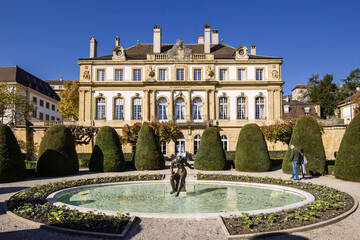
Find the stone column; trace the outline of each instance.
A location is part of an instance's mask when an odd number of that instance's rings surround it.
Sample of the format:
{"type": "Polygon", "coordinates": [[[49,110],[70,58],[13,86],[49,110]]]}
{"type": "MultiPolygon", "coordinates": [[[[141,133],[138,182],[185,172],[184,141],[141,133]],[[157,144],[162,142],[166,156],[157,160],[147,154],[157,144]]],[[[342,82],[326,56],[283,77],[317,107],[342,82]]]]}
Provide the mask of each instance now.
{"type": "Polygon", "coordinates": [[[186,121],[191,121],[192,116],[191,115],[191,92],[190,90],[186,91],[188,92],[188,100],[186,102],[186,121]]]}
{"type": "Polygon", "coordinates": [[[149,90],[143,90],[144,94],[144,121],[150,121],[153,119],[149,119],[149,90]]]}
{"type": "Polygon", "coordinates": [[[174,101],[173,90],[170,91],[170,96],[168,108],[168,120],[170,121],[174,119],[174,101]]]}
{"type": "Polygon", "coordinates": [[[206,122],[206,120],[210,120],[209,111],[209,90],[206,90],[205,93],[205,102],[203,104],[203,112],[204,118],[203,118],[206,122]]]}

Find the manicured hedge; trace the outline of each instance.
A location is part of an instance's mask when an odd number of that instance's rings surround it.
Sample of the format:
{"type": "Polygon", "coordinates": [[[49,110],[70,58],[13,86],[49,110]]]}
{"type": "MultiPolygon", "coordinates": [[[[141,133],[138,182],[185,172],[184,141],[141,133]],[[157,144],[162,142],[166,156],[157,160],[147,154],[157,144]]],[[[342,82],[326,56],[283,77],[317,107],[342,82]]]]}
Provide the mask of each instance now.
{"type": "Polygon", "coordinates": [[[239,135],[235,155],[235,168],[240,171],[259,172],[267,171],[271,170],[271,162],[268,151],[266,142],[262,132],[260,128],[257,124],[246,124],[242,129],[239,135]]]}
{"type": "Polygon", "coordinates": [[[140,131],[138,136],[138,140],[136,145],[135,160],[135,168],[138,170],[157,170],[165,168],[165,163],[164,158],[159,146],[158,140],[153,129],[149,126],[143,125],[140,131]]]}
{"type": "Polygon", "coordinates": [[[204,131],[202,135],[199,148],[194,161],[194,168],[201,170],[223,170],[226,165],[226,158],[221,141],[219,132],[216,128],[212,127],[207,127],[204,131]]]}
{"type": "Polygon", "coordinates": [[[20,181],[26,179],[26,168],[25,164],[24,159],[21,154],[21,151],[18,143],[12,131],[8,126],[4,124],[0,124],[0,183],[9,182],[20,181]]]}
{"type": "Polygon", "coordinates": [[[49,177],[69,175],[78,173],[79,169],[79,164],[77,155],[75,147],[75,143],[73,135],[69,129],[62,125],[54,125],[47,130],[41,142],[38,153],[37,167],[36,172],[41,176],[51,176],[49,177]]]}
{"type": "Polygon", "coordinates": [[[120,143],[119,137],[115,129],[109,126],[105,126],[100,128],[99,132],[97,134],[92,154],[90,159],[89,166],[90,171],[99,172],[120,172],[125,170],[125,162],[122,150],[122,147],[120,143]]]}
{"type": "Polygon", "coordinates": [[[320,130],[319,126],[315,118],[309,115],[305,115],[300,117],[296,122],[289,145],[288,151],[286,153],[283,161],[282,168],[284,173],[292,173],[292,163],[288,160],[290,159],[291,151],[290,146],[293,145],[298,149],[303,149],[308,162],[306,166],[306,171],[312,175],[325,175],[325,162],[326,158],[320,130]]]}
{"type": "Polygon", "coordinates": [[[347,128],[342,140],[340,146],[335,163],[335,174],[336,178],[353,181],[360,182],[360,114],[355,116],[355,117],[347,128]]]}

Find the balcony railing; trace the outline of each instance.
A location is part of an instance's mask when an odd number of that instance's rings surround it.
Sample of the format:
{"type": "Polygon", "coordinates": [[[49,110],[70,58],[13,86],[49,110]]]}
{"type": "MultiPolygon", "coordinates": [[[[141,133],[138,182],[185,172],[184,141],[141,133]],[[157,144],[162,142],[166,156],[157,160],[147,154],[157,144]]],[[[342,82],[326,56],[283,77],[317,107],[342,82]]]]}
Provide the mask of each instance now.
{"type": "Polygon", "coordinates": [[[155,56],[155,60],[157,61],[161,60],[159,61],[163,60],[167,60],[167,54],[156,54],[155,56]]]}
{"type": "Polygon", "coordinates": [[[201,60],[205,59],[205,54],[193,54],[193,59],[196,60],[201,60]]]}

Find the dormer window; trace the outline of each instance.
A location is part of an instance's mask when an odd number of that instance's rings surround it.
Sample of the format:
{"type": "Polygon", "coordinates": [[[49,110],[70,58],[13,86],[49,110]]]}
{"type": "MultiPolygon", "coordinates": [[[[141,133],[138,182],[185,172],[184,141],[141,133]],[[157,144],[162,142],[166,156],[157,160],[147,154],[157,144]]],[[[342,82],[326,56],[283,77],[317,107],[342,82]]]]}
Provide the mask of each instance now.
{"type": "Polygon", "coordinates": [[[289,113],[290,109],[290,106],[288,105],[284,105],[284,113],[289,113]]]}
{"type": "Polygon", "coordinates": [[[304,110],[306,115],[309,115],[310,111],[310,107],[305,107],[304,110]]]}

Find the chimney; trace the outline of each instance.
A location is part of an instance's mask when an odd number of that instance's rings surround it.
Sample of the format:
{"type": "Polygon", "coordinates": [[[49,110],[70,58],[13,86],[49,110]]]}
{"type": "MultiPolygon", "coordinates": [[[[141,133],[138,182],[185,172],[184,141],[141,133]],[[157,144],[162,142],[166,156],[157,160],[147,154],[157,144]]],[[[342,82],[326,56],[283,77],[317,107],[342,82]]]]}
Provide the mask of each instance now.
{"type": "Polygon", "coordinates": [[[219,44],[219,38],[218,29],[214,29],[210,32],[212,32],[212,44],[217,44],[215,45],[219,44]]]}
{"type": "Polygon", "coordinates": [[[91,37],[90,40],[90,58],[97,57],[97,42],[94,37],[91,37]]]}
{"type": "Polygon", "coordinates": [[[198,35],[198,44],[204,44],[204,35],[198,35]]]}
{"type": "Polygon", "coordinates": [[[256,55],[256,45],[251,45],[251,55],[256,55]]]}
{"type": "Polygon", "coordinates": [[[120,46],[120,39],[117,35],[115,38],[115,46],[120,46]]]}
{"type": "Polygon", "coordinates": [[[63,81],[63,77],[61,75],[60,80],[61,81],[63,81]]]}
{"type": "Polygon", "coordinates": [[[153,53],[161,53],[161,27],[157,25],[156,24],[153,28],[153,53]]]}
{"type": "Polygon", "coordinates": [[[210,23],[209,25],[208,23],[204,25],[204,52],[205,54],[209,54],[210,52],[210,46],[211,48],[210,40],[210,26],[211,28],[210,23]]]}

